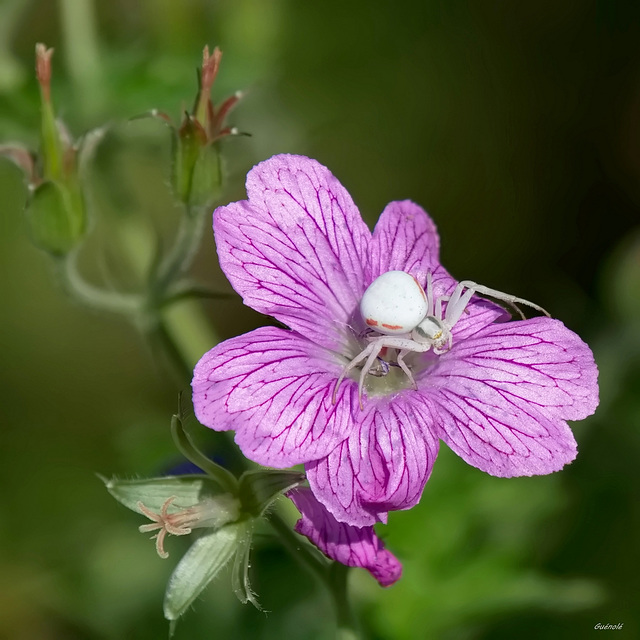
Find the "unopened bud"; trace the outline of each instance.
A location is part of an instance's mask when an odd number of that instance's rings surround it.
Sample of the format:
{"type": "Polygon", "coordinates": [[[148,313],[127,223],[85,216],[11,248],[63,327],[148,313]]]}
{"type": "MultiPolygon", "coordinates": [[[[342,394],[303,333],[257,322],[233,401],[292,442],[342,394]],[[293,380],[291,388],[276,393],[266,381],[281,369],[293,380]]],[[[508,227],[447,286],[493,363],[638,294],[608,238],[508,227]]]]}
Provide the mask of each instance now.
{"type": "Polygon", "coordinates": [[[51,68],[51,59],[54,52],[53,48],[47,49],[45,45],[39,42],[36,46],[36,77],[40,86],[42,98],[44,102],[50,102],[51,68]]]}

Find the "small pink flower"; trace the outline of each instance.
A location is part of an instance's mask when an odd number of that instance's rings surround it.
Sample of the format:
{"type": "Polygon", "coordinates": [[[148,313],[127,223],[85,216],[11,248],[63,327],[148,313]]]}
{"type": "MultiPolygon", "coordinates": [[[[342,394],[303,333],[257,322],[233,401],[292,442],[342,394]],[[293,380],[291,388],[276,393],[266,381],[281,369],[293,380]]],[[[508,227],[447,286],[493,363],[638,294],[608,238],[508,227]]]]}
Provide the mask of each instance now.
{"type": "Polygon", "coordinates": [[[352,371],[333,395],[344,367],[368,345],[367,327],[358,309],[365,290],[380,275],[393,270],[408,272],[425,290],[432,279],[432,294],[444,308],[457,283],[439,263],[439,241],[435,226],[423,209],[410,201],[392,202],[384,210],[373,232],[367,228],[349,194],[325,167],[305,157],[280,154],[254,167],[247,176],[247,200],[220,207],[214,212],[214,231],[221,267],[246,304],[290,327],[264,327],[221,343],[204,355],[195,369],[192,387],[196,414],[201,423],[217,430],[236,430],[235,440],[247,458],[266,466],[282,468],[303,463],[313,495],[341,523],[368,528],[392,510],[411,508],[418,502],[437,455],[440,439],[471,465],[500,477],[546,474],[560,469],[576,457],[576,442],[566,420],[580,420],[593,413],[598,403],[597,369],[588,345],[559,321],[544,317],[508,322],[508,314],[498,305],[473,295],[453,327],[451,345],[437,352],[411,353],[405,358],[416,388],[389,357],[365,374],[362,409],[358,397],[359,370],[352,371]]]}

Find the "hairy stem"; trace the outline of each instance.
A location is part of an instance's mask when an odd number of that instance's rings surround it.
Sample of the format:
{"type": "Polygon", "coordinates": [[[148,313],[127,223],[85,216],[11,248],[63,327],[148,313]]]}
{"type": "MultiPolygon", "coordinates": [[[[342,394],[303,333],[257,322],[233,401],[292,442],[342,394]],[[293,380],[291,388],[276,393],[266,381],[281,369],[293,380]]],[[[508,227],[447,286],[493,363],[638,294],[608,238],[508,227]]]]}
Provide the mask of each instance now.
{"type": "Polygon", "coordinates": [[[200,245],[205,227],[206,214],[203,208],[192,208],[187,205],[185,214],[181,218],[176,240],[171,249],[163,259],[158,267],[154,285],[157,293],[161,296],[165,294],[170,285],[184,275],[191,265],[200,245]]]}
{"type": "Polygon", "coordinates": [[[77,254],[73,253],[65,258],[56,261],[58,274],[67,293],[83,305],[99,310],[117,313],[134,318],[143,310],[144,298],[136,294],[124,294],[105,290],[86,281],[79,272],[77,266],[77,254]]]}
{"type": "Polygon", "coordinates": [[[98,33],[96,25],[94,0],[60,0],[59,6],[61,24],[64,36],[66,59],[66,65],[75,88],[78,101],[82,106],[85,115],[92,115],[103,108],[105,100],[105,84],[98,43],[98,33]]]}
{"type": "Polygon", "coordinates": [[[300,538],[276,512],[269,514],[269,521],[283,544],[295,559],[320,580],[330,594],[336,615],[337,625],[336,640],[359,640],[361,636],[358,627],[357,620],[349,601],[347,580],[350,568],[337,562],[328,562],[316,551],[300,538]]]}

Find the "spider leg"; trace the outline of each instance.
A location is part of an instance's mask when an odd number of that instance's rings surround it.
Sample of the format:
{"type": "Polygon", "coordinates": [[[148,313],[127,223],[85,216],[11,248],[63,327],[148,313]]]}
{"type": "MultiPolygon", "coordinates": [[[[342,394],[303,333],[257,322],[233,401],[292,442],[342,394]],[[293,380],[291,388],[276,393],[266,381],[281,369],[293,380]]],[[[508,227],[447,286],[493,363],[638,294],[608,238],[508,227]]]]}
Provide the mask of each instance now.
{"type": "Polygon", "coordinates": [[[407,337],[381,336],[378,340],[370,342],[368,346],[347,364],[344,368],[334,387],[332,398],[332,403],[335,404],[336,400],[337,392],[346,375],[355,367],[364,360],[366,360],[359,377],[358,393],[358,397],[361,410],[363,410],[362,393],[366,376],[382,349],[387,348],[397,349],[400,353],[397,359],[397,363],[415,386],[415,381],[408,367],[403,361],[404,356],[411,352],[416,352],[423,353],[429,350],[432,346],[430,342],[425,344],[419,343],[407,337]]]}
{"type": "Polygon", "coordinates": [[[443,320],[442,309],[442,303],[447,302],[449,307],[451,297],[445,295],[439,297],[436,302],[435,307],[435,317],[439,320],[443,320]]]}
{"type": "MultiPolygon", "coordinates": [[[[370,342],[368,346],[348,363],[344,368],[334,387],[332,398],[332,404],[335,404],[337,392],[346,375],[363,360],[368,357],[371,352],[375,349],[377,342],[370,342]]],[[[379,348],[376,354],[379,353],[379,348]]]]}
{"type": "Polygon", "coordinates": [[[404,357],[412,351],[408,349],[401,349],[397,357],[397,363],[398,365],[409,379],[414,389],[417,390],[417,385],[411,371],[410,370],[407,365],[404,361],[404,357]]]}
{"type": "Polygon", "coordinates": [[[458,282],[455,288],[451,295],[447,297],[448,302],[448,306],[456,307],[462,295],[466,285],[466,282],[458,282]]]}
{"type": "Polygon", "coordinates": [[[504,301],[506,305],[510,307],[516,311],[519,315],[522,320],[526,320],[526,317],[522,310],[518,307],[515,303],[507,301],[504,301]]]}
{"type": "Polygon", "coordinates": [[[434,300],[433,283],[431,271],[427,271],[427,289],[426,293],[427,299],[427,316],[433,315],[434,311],[434,300]]]}
{"type": "Polygon", "coordinates": [[[460,286],[464,283],[459,283],[447,306],[445,317],[445,321],[449,329],[453,328],[466,308],[470,300],[474,293],[474,289],[470,288],[462,295],[459,295],[463,288],[460,286]]]}
{"type": "Polygon", "coordinates": [[[521,311],[515,305],[516,302],[533,308],[549,317],[551,317],[549,313],[543,308],[538,305],[527,300],[486,287],[470,281],[463,281],[461,284],[473,289],[476,293],[494,298],[505,302],[508,304],[513,306],[523,315],[521,311]]]}
{"type": "Polygon", "coordinates": [[[364,410],[362,399],[362,394],[365,378],[367,374],[372,367],[380,352],[384,345],[384,337],[377,342],[370,344],[371,351],[362,369],[359,377],[358,392],[358,400],[361,411],[364,410]]]}

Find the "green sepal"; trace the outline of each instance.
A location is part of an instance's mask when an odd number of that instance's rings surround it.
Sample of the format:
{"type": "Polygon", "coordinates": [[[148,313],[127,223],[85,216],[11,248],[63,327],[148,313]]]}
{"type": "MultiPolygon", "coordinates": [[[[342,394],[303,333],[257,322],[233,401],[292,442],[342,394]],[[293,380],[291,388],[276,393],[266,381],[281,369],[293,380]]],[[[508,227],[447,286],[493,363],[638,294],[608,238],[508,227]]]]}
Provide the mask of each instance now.
{"type": "Polygon", "coordinates": [[[243,529],[240,533],[238,540],[238,546],[232,571],[232,588],[235,594],[242,604],[249,602],[259,610],[262,610],[250,585],[249,576],[250,561],[254,524],[254,520],[248,520],[243,523],[243,529]]]}
{"type": "Polygon", "coordinates": [[[104,126],[90,130],[83,135],[78,145],[76,160],[76,180],[83,181],[89,177],[89,169],[95,157],[96,152],[108,131],[108,127],[104,126]]]}
{"type": "Polygon", "coordinates": [[[219,195],[222,189],[224,180],[224,175],[221,157],[217,143],[210,143],[200,149],[197,159],[193,168],[189,201],[190,205],[197,207],[208,205],[212,203],[219,195]]]}
{"type": "Polygon", "coordinates": [[[159,512],[169,497],[175,496],[175,504],[183,507],[188,507],[220,494],[219,486],[207,475],[190,475],[188,476],[170,476],[147,479],[121,480],[116,478],[110,479],[99,476],[108,491],[115,499],[126,507],[138,513],[143,513],[138,506],[138,502],[143,503],[148,509],[159,512]]]}
{"type": "Polygon", "coordinates": [[[214,480],[226,492],[236,495],[238,490],[238,482],[235,476],[225,468],[211,460],[200,451],[196,446],[186,430],[184,424],[188,414],[187,402],[185,399],[185,394],[179,393],[179,411],[177,415],[172,416],[171,427],[171,431],[174,442],[181,453],[191,462],[207,473],[210,478],[214,480]]]}
{"type": "Polygon", "coordinates": [[[25,209],[25,214],[31,235],[35,244],[42,249],[56,256],[63,256],[70,252],[82,238],[85,228],[85,222],[84,209],[81,196],[57,182],[51,181],[44,181],[33,190],[25,209]]]}
{"type": "Polygon", "coordinates": [[[233,523],[225,526],[218,530],[198,538],[192,545],[178,564],[169,580],[165,594],[164,607],[164,615],[167,620],[175,621],[184,613],[203,590],[216,576],[232,558],[238,547],[239,542],[242,538],[244,527],[244,523],[233,523]]]}
{"type": "Polygon", "coordinates": [[[175,129],[175,128],[169,115],[154,108],[150,110],[132,117],[128,121],[132,121],[151,118],[160,120],[171,127],[171,129],[175,129]]]}
{"type": "Polygon", "coordinates": [[[242,505],[243,511],[255,517],[260,517],[281,494],[293,488],[305,480],[305,475],[300,472],[288,470],[269,470],[261,469],[245,472],[241,477],[239,483],[239,495],[242,505]]]}
{"type": "Polygon", "coordinates": [[[190,203],[195,166],[200,156],[200,151],[207,145],[207,135],[201,124],[192,115],[186,114],[183,122],[173,139],[173,172],[172,181],[175,193],[182,202],[186,204],[190,203]]]}
{"type": "Polygon", "coordinates": [[[36,181],[35,164],[35,160],[33,154],[24,146],[17,144],[2,144],[0,147],[0,156],[6,158],[14,163],[23,173],[27,184],[31,185],[36,181]]]}
{"type": "Polygon", "coordinates": [[[63,176],[64,158],[64,147],[60,128],[57,121],[50,101],[43,100],[41,107],[41,123],[40,136],[43,173],[44,179],[61,179],[63,176]]]}

